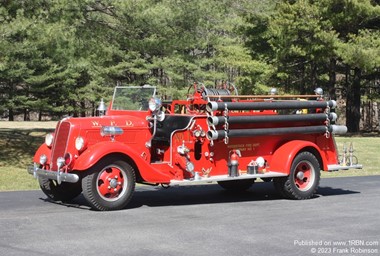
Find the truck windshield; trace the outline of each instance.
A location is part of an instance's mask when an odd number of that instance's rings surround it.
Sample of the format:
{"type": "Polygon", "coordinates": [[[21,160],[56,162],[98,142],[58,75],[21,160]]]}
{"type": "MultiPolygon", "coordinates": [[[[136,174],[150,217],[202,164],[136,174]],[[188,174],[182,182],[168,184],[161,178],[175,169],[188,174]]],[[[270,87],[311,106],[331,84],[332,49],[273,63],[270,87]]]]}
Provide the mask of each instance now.
{"type": "Polygon", "coordinates": [[[128,87],[116,87],[114,92],[112,104],[112,110],[139,110],[144,111],[148,110],[148,103],[151,98],[155,96],[156,88],[151,86],[143,86],[139,87],[135,86],[128,87]]]}

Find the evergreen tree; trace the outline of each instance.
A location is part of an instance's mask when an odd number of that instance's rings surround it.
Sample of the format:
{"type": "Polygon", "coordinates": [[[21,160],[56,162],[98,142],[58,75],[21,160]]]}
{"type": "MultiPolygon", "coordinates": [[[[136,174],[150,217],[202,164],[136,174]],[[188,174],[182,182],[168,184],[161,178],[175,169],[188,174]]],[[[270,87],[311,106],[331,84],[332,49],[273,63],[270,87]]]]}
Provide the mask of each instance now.
{"type": "Polygon", "coordinates": [[[380,24],[380,7],[378,1],[362,0],[337,0],[331,1],[325,0],[320,3],[323,11],[324,16],[329,18],[334,31],[336,31],[337,39],[334,44],[335,48],[334,52],[337,57],[337,68],[340,72],[345,74],[344,86],[347,97],[346,116],[347,117],[346,124],[350,132],[359,132],[361,97],[362,95],[361,90],[365,84],[364,83],[363,77],[367,77],[374,73],[378,73],[379,65],[379,53],[380,45],[378,40],[380,24]]]}
{"type": "Polygon", "coordinates": [[[344,85],[345,96],[347,94],[347,125],[350,132],[359,132],[361,88],[364,86],[363,77],[370,77],[374,79],[374,74],[378,73],[379,64],[378,60],[379,52],[378,38],[379,20],[379,6],[376,1],[364,0],[323,0],[319,1],[305,0],[297,1],[283,1],[277,5],[275,11],[269,16],[262,16],[257,20],[251,20],[253,32],[258,31],[257,36],[251,35],[250,42],[252,47],[256,47],[260,51],[256,56],[275,66],[277,70],[272,73],[272,79],[287,90],[291,89],[301,93],[310,93],[316,86],[326,88],[331,97],[335,98],[335,87],[341,82],[337,80],[337,76],[342,74],[346,77],[344,85]]]}

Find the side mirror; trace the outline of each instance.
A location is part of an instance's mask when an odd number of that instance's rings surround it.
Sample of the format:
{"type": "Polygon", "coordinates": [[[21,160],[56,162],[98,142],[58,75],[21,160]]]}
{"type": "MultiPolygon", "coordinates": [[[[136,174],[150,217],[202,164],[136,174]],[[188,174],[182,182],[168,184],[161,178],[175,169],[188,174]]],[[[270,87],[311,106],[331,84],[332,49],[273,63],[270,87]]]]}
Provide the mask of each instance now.
{"type": "Polygon", "coordinates": [[[160,110],[162,106],[162,103],[160,99],[156,97],[152,97],[149,101],[149,110],[151,111],[152,115],[153,116],[148,118],[150,119],[154,119],[158,121],[163,121],[165,118],[165,114],[164,112],[160,110]]]}

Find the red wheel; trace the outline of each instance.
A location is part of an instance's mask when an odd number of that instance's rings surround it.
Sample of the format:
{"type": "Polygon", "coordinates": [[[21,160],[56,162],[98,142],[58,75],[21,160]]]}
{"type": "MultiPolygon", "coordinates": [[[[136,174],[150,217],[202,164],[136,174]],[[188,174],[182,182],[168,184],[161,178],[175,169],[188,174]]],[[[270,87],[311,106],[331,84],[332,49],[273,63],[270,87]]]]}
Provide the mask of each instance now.
{"type": "Polygon", "coordinates": [[[83,195],[93,208],[99,210],[116,210],[124,208],[129,202],[132,197],[135,187],[135,173],[133,168],[130,164],[113,157],[103,159],[90,169],[87,174],[82,180],[83,195]]]}
{"type": "Polygon", "coordinates": [[[302,161],[295,167],[294,176],[294,182],[297,188],[301,191],[305,191],[309,190],[312,185],[313,187],[313,185],[315,181],[315,173],[316,171],[313,165],[308,161],[302,161]]]}
{"type": "Polygon", "coordinates": [[[126,177],[125,171],[118,166],[114,165],[109,165],[102,169],[99,173],[97,177],[97,191],[99,195],[103,200],[112,202],[123,196],[123,194],[128,190],[124,189],[128,186],[127,180],[123,178],[126,177]]]}
{"type": "Polygon", "coordinates": [[[316,157],[311,153],[305,151],[298,154],[293,161],[290,172],[290,175],[286,177],[274,178],[274,183],[275,187],[283,197],[294,199],[307,199],[313,197],[318,187],[320,179],[320,166],[318,161],[316,157]]]}

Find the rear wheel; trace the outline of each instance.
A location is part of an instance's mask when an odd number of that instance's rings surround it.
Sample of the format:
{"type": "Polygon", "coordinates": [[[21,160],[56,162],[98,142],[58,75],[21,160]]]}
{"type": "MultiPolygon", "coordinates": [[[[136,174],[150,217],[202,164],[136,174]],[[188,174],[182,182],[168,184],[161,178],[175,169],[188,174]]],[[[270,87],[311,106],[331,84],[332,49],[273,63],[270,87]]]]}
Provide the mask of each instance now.
{"type": "Polygon", "coordinates": [[[316,157],[311,153],[306,151],[298,154],[293,161],[290,172],[290,175],[286,177],[274,178],[274,185],[277,190],[283,197],[291,199],[299,199],[299,200],[311,198],[315,193],[318,187],[320,180],[320,166],[318,161],[316,157]]]}
{"type": "Polygon", "coordinates": [[[135,189],[135,172],[132,166],[129,164],[116,158],[106,158],[101,160],[89,170],[87,175],[82,179],[83,195],[93,208],[99,210],[118,210],[124,208],[128,204],[132,197],[135,189]]]}
{"type": "Polygon", "coordinates": [[[245,179],[241,180],[237,180],[223,181],[218,181],[218,184],[223,188],[226,190],[235,192],[239,192],[248,190],[254,183],[255,179],[245,179]]]}
{"type": "Polygon", "coordinates": [[[57,181],[45,178],[46,177],[39,177],[38,179],[41,190],[45,193],[46,196],[55,201],[61,201],[65,202],[70,201],[79,195],[82,191],[81,183],[80,182],[74,183],[68,183],[64,182],[60,184],[59,185],[57,181]]]}

